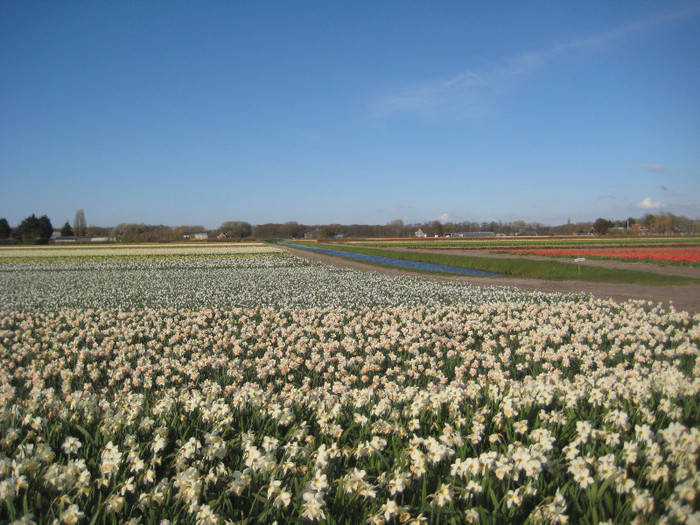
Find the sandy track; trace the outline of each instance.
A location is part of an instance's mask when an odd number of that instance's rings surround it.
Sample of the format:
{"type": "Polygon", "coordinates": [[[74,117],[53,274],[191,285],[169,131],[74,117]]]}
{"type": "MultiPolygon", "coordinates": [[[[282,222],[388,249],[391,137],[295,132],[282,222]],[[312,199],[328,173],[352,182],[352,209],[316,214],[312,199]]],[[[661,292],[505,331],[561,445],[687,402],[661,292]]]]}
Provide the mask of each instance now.
{"type": "MultiPolygon", "coordinates": [[[[700,313],[700,285],[666,286],[657,286],[638,284],[595,283],[583,281],[554,281],[505,277],[475,277],[471,276],[423,274],[394,268],[383,267],[345,258],[283,246],[279,246],[292,254],[312,262],[319,262],[336,267],[375,272],[388,275],[403,275],[422,276],[427,279],[463,281],[476,286],[511,286],[528,291],[575,293],[579,292],[588,293],[595,297],[622,302],[633,299],[650,301],[655,304],[660,303],[667,307],[671,304],[678,310],[684,310],[694,314],[700,313]]],[[[700,278],[700,268],[670,266],[660,266],[643,263],[629,263],[610,261],[586,261],[586,264],[623,268],[700,278]]],[[[482,253],[470,252],[469,255],[479,255],[486,256],[487,252],[482,253]]],[[[501,255],[506,258],[517,256],[501,255]]],[[[494,256],[489,251],[487,256],[494,256]]]]}

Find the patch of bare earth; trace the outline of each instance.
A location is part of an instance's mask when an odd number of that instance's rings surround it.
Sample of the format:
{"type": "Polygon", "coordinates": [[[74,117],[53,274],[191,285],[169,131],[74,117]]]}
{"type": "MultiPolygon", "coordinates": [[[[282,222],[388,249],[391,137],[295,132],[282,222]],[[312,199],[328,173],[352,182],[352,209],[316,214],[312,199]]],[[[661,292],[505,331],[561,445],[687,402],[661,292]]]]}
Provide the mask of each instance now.
{"type": "MultiPolygon", "coordinates": [[[[586,293],[602,299],[611,299],[617,302],[624,302],[631,299],[649,301],[654,304],[661,303],[667,309],[671,304],[677,310],[687,311],[692,314],[700,313],[700,285],[661,286],[637,284],[599,283],[583,281],[554,281],[505,277],[477,277],[473,276],[425,274],[365,263],[355,260],[288,247],[281,247],[291,253],[312,262],[318,262],[336,267],[375,272],[388,275],[412,275],[440,281],[463,281],[475,286],[510,286],[529,291],[572,293],[586,293]]],[[[684,266],[661,266],[653,264],[611,261],[597,261],[587,260],[584,264],[624,269],[654,272],[669,275],[700,278],[700,268],[684,266]]],[[[522,257],[508,254],[495,254],[491,252],[470,250],[469,255],[489,257],[522,257]]],[[[461,250],[447,251],[464,254],[461,250]]]]}

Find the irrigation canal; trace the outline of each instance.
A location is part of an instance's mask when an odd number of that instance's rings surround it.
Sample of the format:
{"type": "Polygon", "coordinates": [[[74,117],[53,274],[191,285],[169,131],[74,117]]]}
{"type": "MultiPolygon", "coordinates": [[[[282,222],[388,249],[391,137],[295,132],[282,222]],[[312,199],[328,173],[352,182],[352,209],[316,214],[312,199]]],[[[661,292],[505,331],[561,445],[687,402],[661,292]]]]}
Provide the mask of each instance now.
{"type": "Polygon", "coordinates": [[[502,275],[491,272],[424,262],[399,259],[390,257],[377,256],[331,249],[321,248],[295,244],[279,243],[286,246],[338,256],[400,268],[406,268],[437,272],[451,273],[455,273],[476,276],[492,276],[496,277],[502,275]]]}

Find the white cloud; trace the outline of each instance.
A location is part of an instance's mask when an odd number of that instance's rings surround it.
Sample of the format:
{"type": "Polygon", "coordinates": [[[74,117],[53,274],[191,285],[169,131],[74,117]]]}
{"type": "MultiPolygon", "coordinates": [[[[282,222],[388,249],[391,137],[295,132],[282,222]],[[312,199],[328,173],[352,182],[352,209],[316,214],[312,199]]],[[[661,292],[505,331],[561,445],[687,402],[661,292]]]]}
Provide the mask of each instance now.
{"type": "Polygon", "coordinates": [[[656,201],[652,201],[650,197],[647,197],[637,204],[638,207],[645,209],[657,209],[662,207],[663,203],[656,201]]]}
{"type": "Polygon", "coordinates": [[[666,169],[665,165],[659,164],[647,164],[643,166],[643,168],[650,171],[661,172],[665,171],[666,169]]]}
{"type": "Polygon", "coordinates": [[[452,220],[449,215],[448,213],[444,213],[438,217],[437,220],[443,223],[451,222],[452,220]]]}

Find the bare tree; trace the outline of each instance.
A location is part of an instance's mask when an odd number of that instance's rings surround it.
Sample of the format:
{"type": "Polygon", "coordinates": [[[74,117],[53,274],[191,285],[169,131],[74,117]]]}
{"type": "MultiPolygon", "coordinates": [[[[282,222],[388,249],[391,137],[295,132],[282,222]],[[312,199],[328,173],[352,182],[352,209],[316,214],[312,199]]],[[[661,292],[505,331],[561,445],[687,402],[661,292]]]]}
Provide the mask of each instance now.
{"type": "Polygon", "coordinates": [[[74,220],[73,229],[75,236],[84,236],[86,233],[86,225],[84,212],[83,208],[76,211],[74,220]]]}
{"type": "Polygon", "coordinates": [[[404,228],[404,221],[401,219],[396,219],[389,222],[387,226],[391,236],[398,237],[402,236],[404,228]]]}

